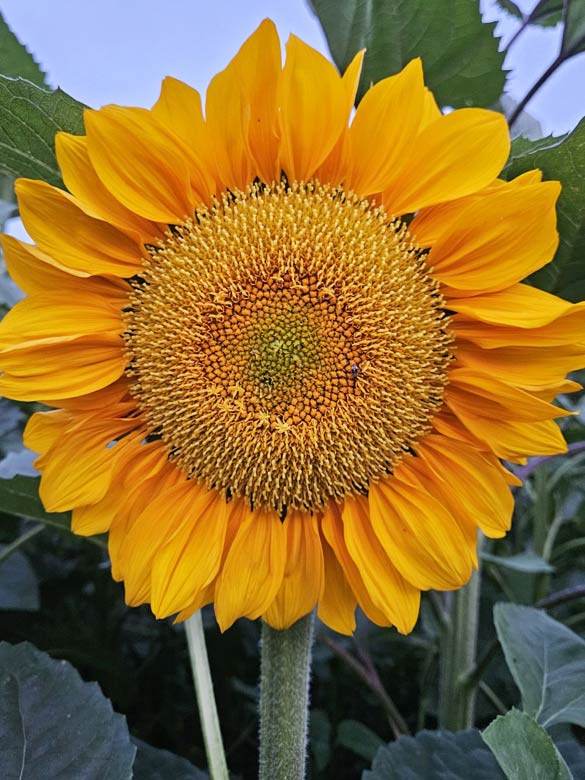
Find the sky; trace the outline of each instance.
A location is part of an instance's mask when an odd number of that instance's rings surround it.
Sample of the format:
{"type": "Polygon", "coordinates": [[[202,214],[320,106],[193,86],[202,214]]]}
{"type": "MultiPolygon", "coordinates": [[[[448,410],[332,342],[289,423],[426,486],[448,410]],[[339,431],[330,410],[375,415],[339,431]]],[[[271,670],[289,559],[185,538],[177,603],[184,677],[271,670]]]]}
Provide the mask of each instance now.
{"type": "MultiPolygon", "coordinates": [[[[328,48],[320,26],[305,0],[107,0],[0,0],[0,10],[13,30],[34,54],[46,72],[50,85],[59,87],[94,108],[109,103],[150,107],[156,100],[162,79],[170,74],[189,83],[203,93],[211,77],[225,66],[247,36],[268,16],[275,21],[283,41],[293,32],[327,55],[328,48]]],[[[544,133],[560,134],[573,128],[585,113],[585,54],[581,54],[561,68],[529,105],[528,111],[540,121],[544,133]]],[[[560,32],[558,28],[532,28],[511,47],[506,66],[512,71],[508,80],[508,93],[518,101],[552,60],[558,49],[560,32]]],[[[517,22],[497,8],[495,0],[482,0],[486,20],[502,19],[497,30],[504,44],[517,27],[517,22]]],[[[519,4],[526,10],[533,6],[536,0],[520,0],[519,4]]]]}

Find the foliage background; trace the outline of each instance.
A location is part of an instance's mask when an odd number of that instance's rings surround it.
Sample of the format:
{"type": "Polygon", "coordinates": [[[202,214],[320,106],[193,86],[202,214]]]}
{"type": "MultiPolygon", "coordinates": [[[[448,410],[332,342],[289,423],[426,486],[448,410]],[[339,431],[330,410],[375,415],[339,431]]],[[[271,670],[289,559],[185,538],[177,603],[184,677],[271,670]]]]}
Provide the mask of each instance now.
{"type": "MultiPolygon", "coordinates": [[[[195,709],[184,632],[170,621],[154,621],[148,608],[126,609],[121,586],[112,581],[104,540],[77,539],[67,531],[67,516],[46,516],[38,502],[30,454],[22,449],[20,436],[25,421],[35,405],[0,402],[0,640],[14,644],[27,640],[53,658],[68,660],[86,680],[96,680],[116,711],[125,714],[133,737],[189,759],[195,767],[207,764],[195,709]]],[[[311,713],[310,776],[315,779],[355,780],[376,758],[372,780],[395,780],[392,763],[414,766],[408,742],[399,742],[402,758],[379,749],[399,734],[443,727],[439,692],[445,633],[454,595],[430,593],[424,600],[419,625],[408,638],[361,621],[354,639],[341,638],[319,625],[314,655],[311,713]]],[[[581,414],[565,423],[565,434],[572,447],[570,456],[533,460],[524,470],[525,486],[518,491],[515,523],[507,539],[484,545],[480,607],[476,727],[481,729],[522,701],[497,637],[491,610],[499,602],[548,607],[550,614],[581,637],[585,635],[585,455],[584,394],[562,400],[581,414]]],[[[390,15],[388,2],[314,0],[336,62],[343,66],[349,54],[366,43],[370,52],[366,82],[395,71],[412,55],[423,54],[430,85],[436,89],[444,105],[484,105],[514,111],[502,98],[504,58],[493,38],[493,28],[480,24],[474,0],[396,0],[390,15]]],[[[38,91],[47,85],[43,74],[3,26],[0,30],[0,70],[8,76],[25,76],[38,87],[0,78],[0,166],[4,172],[0,218],[3,222],[15,213],[10,193],[11,175],[33,175],[59,183],[50,144],[37,142],[60,127],[81,133],[81,106],[64,94],[38,91]]],[[[563,242],[553,266],[534,277],[533,283],[573,300],[585,299],[585,126],[581,123],[569,138],[534,140],[538,127],[525,115],[517,126],[531,137],[516,140],[506,175],[511,177],[533,167],[542,167],[546,178],[562,178],[565,187],[559,215],[563,242]]],[[[257,728],[258,624],[243,620],[221,637],[210,610],[204,616],[210,658],[229,763],[236,776],[249,780],[256,776],[257,728]]],[[[437,780],[464,778],[470,754],[477,757],[474,767],[488,778],[503,778],[476,733],[455,739],[436,732],[417,741],[416,756],[447,754],[453,765],[436,776],[437,780]]],[[[571,759],[574,779],[585,778],[584,713],[553,735],[571,759]]],[[[179,776],[179,765],[159,753],[160,773],[153,756],[142,747],[133,774],[139,780],[179,776]]],[[[578,54],[585,45],[585,11],[562,39],[565,52],[578,54]]],[[[534,25],[558,22],[559,2],[530,3],[544,13],[533,17],[534,25]]],[[[0,303],[6,311],[19,295],[5,275],[0,277],[0,303]]],[[[585,654],[578,643],[571,657],[576,665],[576,684],[585,687],[585,654]]],[[[502,13],[517,19],[518,4],[502,0],[502,13]]],[[[180,764],[185,779],[198,777],[194,768],[180,764]]],[[[436,780],[423,768],[412,780],[436,780]]],[[[5,683],[0,652],[0,687],[5,683]]],[[[0,726],[10,716],[0,709],[0,726]]],[[[535,745],[543,744],[542,735],[534,734],[535,745]]],[[[530,624],[533,613],[522,613],[530,624]]],[[[552,637],[560,629],[547,627],[552,637]]],[[[582,0],[572,6],[583,11],[582,0]]]]}

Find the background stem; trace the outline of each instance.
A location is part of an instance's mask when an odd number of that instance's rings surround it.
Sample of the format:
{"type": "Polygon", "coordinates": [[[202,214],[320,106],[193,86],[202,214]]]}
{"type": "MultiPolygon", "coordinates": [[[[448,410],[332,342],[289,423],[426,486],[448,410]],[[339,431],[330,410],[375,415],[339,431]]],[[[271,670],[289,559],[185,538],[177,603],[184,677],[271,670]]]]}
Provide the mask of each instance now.
{"type": "Polygon", "coordinates": [[[199,610],[185,622],[186,633],[198,707],[211,780],[229,780],[228,772],[210,671],[201,614],[199,610]]]}
{"type": "Polygon", "coordinates": [[[476,682],[473,677],[473,671],[476,667],[476,657],[480,586],[480,572],[476,571],[467,585],[452,594],[450,619],[443,632],[441,652],[441,666],[439,708],[439,722],[441,727],[456,731],[472,727],[474,723],[476,688],[476,682]]]}
{"type": "Polygon", "coordinates": [[[312,612],[286,630],[274,630],[265,623],[262,624],[260,701],[260,780],[304,780],[306,761],[310,665],[314,618],[312,612]]]}

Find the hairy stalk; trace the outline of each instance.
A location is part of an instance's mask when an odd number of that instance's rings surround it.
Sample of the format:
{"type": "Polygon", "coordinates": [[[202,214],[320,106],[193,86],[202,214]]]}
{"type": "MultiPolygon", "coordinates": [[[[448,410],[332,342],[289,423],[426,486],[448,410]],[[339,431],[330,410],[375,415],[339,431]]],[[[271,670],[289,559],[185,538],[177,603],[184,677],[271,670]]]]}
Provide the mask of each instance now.
{"type": "Polygon", "coordinates": [[[186,633],[200,719],[204,740],[210,776],[211,780],[229,780],[228,772],[218,716],[214,695],[202,622],[201,612],[199,611],[185,622],[186,633]]]}
{"type": "Polygon", "coordinates": [[[260,780],[305,780],[309,691],[310,665],[314,617],[311,612],[288,629],[280,631],[271,628],[264,622],[262,626],[260,698],[260,780]]]}
{"type": "Polygon", "coordinates": [[[480,588],[480,573],[476,570],[467,586],[452,594],[450,620],[442,635],[439,711],[439,722],[441,727],[456,731],[471,727],[474,723],[476,688],[473,674],[476,664],[477,634],[480,588]]]}

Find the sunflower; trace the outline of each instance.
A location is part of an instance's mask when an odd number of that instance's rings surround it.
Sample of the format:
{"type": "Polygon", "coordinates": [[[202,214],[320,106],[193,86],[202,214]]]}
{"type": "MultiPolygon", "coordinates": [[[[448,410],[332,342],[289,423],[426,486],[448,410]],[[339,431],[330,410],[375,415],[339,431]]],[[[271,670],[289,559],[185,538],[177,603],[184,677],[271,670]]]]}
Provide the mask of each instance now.
{"type": "Polygon", "coordinates": [[[47,511],[72,510],[72,529],[83,536],[108,531],[113,577],[124,582],[129,605],[149,602],[158,618],[176,614],[180,621],[212,601],[222,631],[243,615],[285,629],[316,606],[323,622],[341,633],[353,632],[357,604],[373,622],[408,633],[416,622],[421,590],[459,588],[477,566],[476,531],[499,538],[509,529],[515,478],[501,463],[566,450],[555,419],[567,413],[550,403],[557,394],[578,388],[565,375],[585,363],[585,304],[572,304],[518,282],[551,260],[557,245],[555,205],[560,185],[532,171],[508,183],[497,178],[510,152],[504,116],[476,108],[442,115],[425,84],[419,59],[369,89],[352,116],[363,53],[359,53],[341,77],[330,62],[292,35],[283,67],[276,27],[266,20],[208,87],[204,113],[197,91],[168,77],[152,110],[111,106],[85,112],[86,137],[58,133],[55,148],[67,191],[24,178],[15,183],[21,216],[34,245],[3,237],[7,268],[28,296],[7,315],[0,329],[1,393],[12,399],[41,401],[54,409],[31,416],[24,440],[40,456],[41,496],[47,511]]]}

